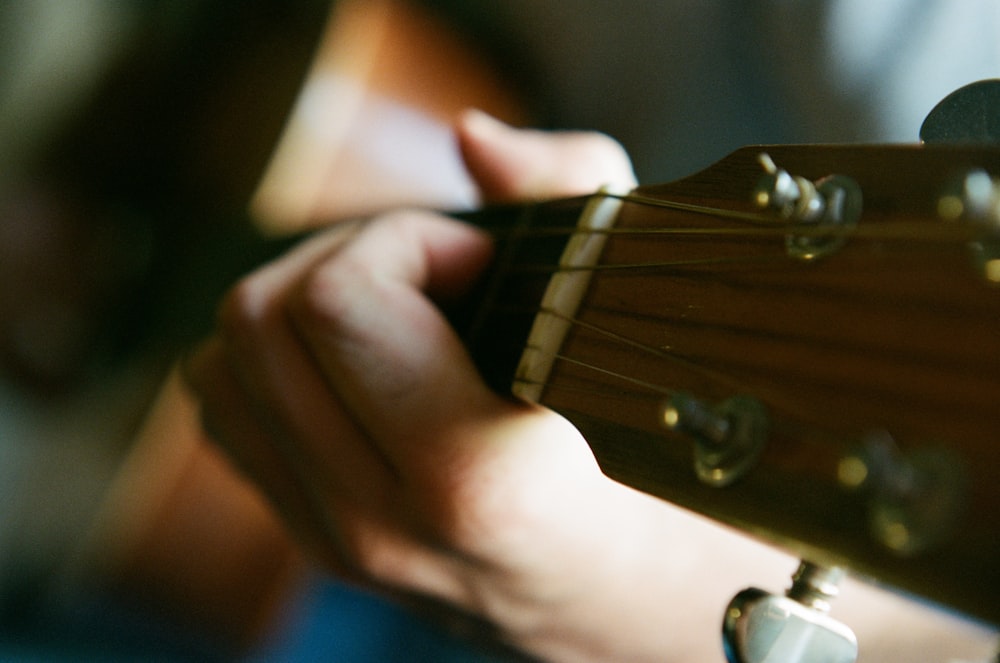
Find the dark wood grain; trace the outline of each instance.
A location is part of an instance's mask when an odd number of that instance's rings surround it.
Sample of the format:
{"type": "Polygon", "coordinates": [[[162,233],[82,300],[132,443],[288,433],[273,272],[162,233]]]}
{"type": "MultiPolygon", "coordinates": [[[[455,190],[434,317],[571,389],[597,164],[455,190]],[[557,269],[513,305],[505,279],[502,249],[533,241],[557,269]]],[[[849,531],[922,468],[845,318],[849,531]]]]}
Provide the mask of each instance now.
{"type": "MultiPolygon", "coordinates": [[[[810,263],[785,256],[782,227],[761,234],[759,225],[627,202],[593,281],[578,324],[564,346],[542,402],[568,416],[583,431],[606,472],[618,480],[737,527],[817,561],[836,563],[1000,624],[996,595],[1000,590],[1000,446],[995,438],[1000,425],[1000,287],[987,281],[974,265],[969,240],[994,236],[965,222],[943,222],[936,213],[937,198],[955,177],[973,166],[1000,172],[1000,152],[912,147],[800,147],[766,148],[780,166],[813,179],[840,172],[857,179],[865,195],[864,213],[853,237],[836,253],[810,263]],[[962,510],[936,541],[904,556],[873,539],[868,522],[868,496],[844,489],[837,477],[838,464],[875,430],[891,433],[902,453],[929,448],[954,457],[965,478],[962,510]],[[659,410],[669,393],[680,388],[713,402],[741,393],[759,398],[770,412],[772,433],[758,465],[736,484],[718,489],[700,483],[692,470],[692,442],[660,425],[659,410]],[[630,234],[622,229],[747,229],[746,234],[630,234]],[[606,269],[636,263],[648,265],[640,269],[606,269]],[[723,262],[682,264],[703,259],[723,262]]],[[[751,212],[751,192],[761,173],[756,148],[746,148],[709,170],[675,184],[639,189],[641,196],[751,212]]]]}

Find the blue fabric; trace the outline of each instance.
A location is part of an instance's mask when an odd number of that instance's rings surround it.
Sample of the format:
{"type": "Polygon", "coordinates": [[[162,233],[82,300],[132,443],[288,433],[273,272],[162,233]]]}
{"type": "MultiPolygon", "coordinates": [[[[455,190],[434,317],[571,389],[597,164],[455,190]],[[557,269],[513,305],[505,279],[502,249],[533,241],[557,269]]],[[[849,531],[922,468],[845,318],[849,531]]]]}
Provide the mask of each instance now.
{"type": "MultiPolygon", "coordinates": [[[[477,651],[473,645],[460,641],[386,600],[356,590],[324,577],[319,577],[306,584],[288,609],[282,630],[238,663],[311,663],[315,661],[339,663],[500,663],[508,658],[477,651]]],[[[96,595],[77,604],[59,609],[19,610],[16,620],[7,615],[0,622],[0,661],[74,663],[144,661],[167,663],[230,663],[234,659],[216,644],[166,623],[138,609],[128,607],[109,597],[96,595]]]]}
{"type": "Polygon", "coordinates": [[[245,663],[326,661],[357,663],[496,663],[502,659],[474,650],[471,645],[458,641],[397,606],[379,598],[356,590],[334,581],[321,578],[309,584],[293,607],[294,612],[285,630],[259,651],[248,657],[245,663]]]}

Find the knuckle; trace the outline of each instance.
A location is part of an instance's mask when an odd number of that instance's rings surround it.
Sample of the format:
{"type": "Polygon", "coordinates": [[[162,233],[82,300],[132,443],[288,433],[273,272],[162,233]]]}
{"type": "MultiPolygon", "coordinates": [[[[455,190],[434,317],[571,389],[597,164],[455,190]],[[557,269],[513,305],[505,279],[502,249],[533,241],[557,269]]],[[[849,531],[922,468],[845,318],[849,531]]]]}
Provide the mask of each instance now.
{"type": "Polygon", "coordinates": [[[342,256],[318,266],[303,279],[290,301],[290,306],[295,317],[307,324],[321,325],[330,330],[336,330],[349,315],[355,305],[356,292],[370,279],[370,267],[348,256],[342,256]]]}
{"type": "Polygon", "coordinates": [[[273,304],[269,301],[268,294],[258,278],[253,275],[240,279],[224,296],[217,311],[217,324],[224,337],[230,340],[253,336],[265,326],[273,304]]]}
{"type": "Polygon", "coordinates": [[[290,302],[294,315],[306,321],[337,326],[350,319],[350,314],[364,304],[366,299],[380,296],[387,283],[400,271],[398,261],[410,259],[407,251],[394,250],[399,247],[420,244],[421,229],[430,217],[425,213],[405,209],[385,213],[367,223],[361,235],[354,237],[351,244],[313,267],[297,285],[290,302]]]}

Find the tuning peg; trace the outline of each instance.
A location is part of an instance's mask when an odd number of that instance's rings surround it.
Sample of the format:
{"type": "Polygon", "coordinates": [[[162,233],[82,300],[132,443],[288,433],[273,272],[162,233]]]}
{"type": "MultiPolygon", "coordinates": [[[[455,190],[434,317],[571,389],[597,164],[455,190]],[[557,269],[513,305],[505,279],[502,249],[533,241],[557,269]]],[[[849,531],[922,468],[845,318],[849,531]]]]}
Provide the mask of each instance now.
{"type": "Polygon", "coordinates": [[[862,191],[856,181],[844,175],[835,174],[813,181],[789,173],[776,165],[767,153],[758,155],[758,161],[764,172],[753,192],[753,201],[758,208],[774,212],[778,218],[803,228],[803,232],[791,232],[786,237],[786,251],[791,258],[808,261],[834,253],[844,244],[861,216],[863,201],[862,191]]]}
{"type": "Polygon", "coordinates": [[[734,396],[716,405],[707,403],[684,392],[677,392],[665,403],[660,412],[661,423],[667,428],[689,436],[694,442],[695,473],[702,482],[715,487],[727,486],[744,476],[754,464],[765,446],[769,432],[769,419],[766,409],[757,399],[743,395],[734,396]]]}
{"type": "Polygon", "coordinates": [[[728,663],[853,663],[857,660],[858,650],[857,640],[851,629],[828,615],[830,601],[837,595],[839,583],[845,573],[837,567],[825,568],[804,561],[793,577],[793,584],[784,596],[770,594],[760,589],[750,588],[739,593],[728,606],[723,625],[723,642],[728,663]]]}
{"type": "Polygon", "coordinates": [[[873,537],[884,546],[902,556],[912,556],[925,552],[946,539],[959,523],[967,501],[967,481],[963,465],[949,452],[932,448],[916,449],[904,453],[888,433],[879,430],[868,435],[858,449],[841,459],[838,468],[838,481],[844,488],[868,496],[869,524],[873,537]]]}

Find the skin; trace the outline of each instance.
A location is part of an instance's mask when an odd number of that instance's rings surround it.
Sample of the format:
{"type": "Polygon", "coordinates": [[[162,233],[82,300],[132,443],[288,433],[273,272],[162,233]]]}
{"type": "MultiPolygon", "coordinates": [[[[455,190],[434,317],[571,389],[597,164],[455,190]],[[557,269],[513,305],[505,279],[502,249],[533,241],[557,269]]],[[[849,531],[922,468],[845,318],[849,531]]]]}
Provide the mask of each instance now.
{"type": "MultiPolygon", "coordinates": [[[[204,428],[267,497],[307,551],[327,569],[360,584],[406,599],[446,606],[451,613],[488,626],[493,638],[531,656],[560,661],[722,661],[718,632],[724,606],[735,592],[750,584],[781,592],[797,563],[793,559],[614,482],[602,475],[585,441],[568,423],[549,411],[493,394],[481,381],[463,347],[439,312],[436,304],[460,295],[491,257],[490,242],[475,230],[424,212],[402,211],[325,232],[238,283],[221,306],[217,331],[186,362],[184,375],[200,402],[204,428]]],[[[509,201],[588,192],[607,182],[624,187],[635,183],[627,156],[613,140],[594,134],[516,131],[474,111],[459,118],[456,133],[468,167],[487,201],[509,201]]],[[[928,634],[899,644],[886,659],[875,635],[863,651],[872,660],[927,660],[927,643],[945,634],[983,638],[981,631],[922,609],[854,589],[847,606],[890,605],[893,622],[878,609],[867,611],[865,628],[928,634]]]]}

